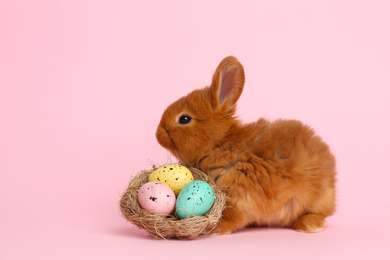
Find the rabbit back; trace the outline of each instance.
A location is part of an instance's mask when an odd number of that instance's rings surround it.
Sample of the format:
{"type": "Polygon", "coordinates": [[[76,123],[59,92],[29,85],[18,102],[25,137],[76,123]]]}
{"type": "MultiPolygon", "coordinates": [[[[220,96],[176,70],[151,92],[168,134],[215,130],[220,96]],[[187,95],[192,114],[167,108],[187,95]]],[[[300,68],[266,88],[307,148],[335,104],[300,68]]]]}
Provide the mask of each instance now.
{"type": "Polygon", "coordinates": [[[229,141],[225,140],[224,145],[213,151],[210,155],[203,157],[196,166],[209,174],[215,181],[217,185],[228,194],[228,204],[237,209],[241,214],[243,226],[250,224],[280,226],[292,226],[299,217],[308,213],[317,213],[328,217],[335,211],[335,160],[328,147],[312,129],[298,121],[292,120],[279,120],[271,123],[263,118],[254,123],[238,126],[231,131],[237,132],[226,136],[236,137],[229,141]]]}

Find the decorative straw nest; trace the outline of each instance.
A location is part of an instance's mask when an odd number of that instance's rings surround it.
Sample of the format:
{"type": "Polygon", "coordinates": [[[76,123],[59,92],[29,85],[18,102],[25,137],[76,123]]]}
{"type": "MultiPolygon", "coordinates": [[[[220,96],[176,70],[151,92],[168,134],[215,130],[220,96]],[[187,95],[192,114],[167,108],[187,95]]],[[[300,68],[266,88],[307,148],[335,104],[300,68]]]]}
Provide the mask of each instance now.
{"type": "Polygon", "coordinates": [[[123,217],[140,228],[146,229],[151,237],[158,239],[167,239],[171,238],[184,239],[193,239],[199,236],[207,236],[217,225],[221,218],[226,199],[225,195],[205,173],[195,168],[188,168],[192,173],[195,180],[202,180],[208,183],[214,190],[216,198],[212,207],[206,215],[193,217],[184,219],[179,219],[174,212],[166,218],[161,217],[150,213],[141,208],[138,202],[138,192],[141,186],[147,182],[149,175],[155,170],[144,170],[140,172],[132,178],[126,190],[123,194],[120,201],[120,207],[123,217]]]}

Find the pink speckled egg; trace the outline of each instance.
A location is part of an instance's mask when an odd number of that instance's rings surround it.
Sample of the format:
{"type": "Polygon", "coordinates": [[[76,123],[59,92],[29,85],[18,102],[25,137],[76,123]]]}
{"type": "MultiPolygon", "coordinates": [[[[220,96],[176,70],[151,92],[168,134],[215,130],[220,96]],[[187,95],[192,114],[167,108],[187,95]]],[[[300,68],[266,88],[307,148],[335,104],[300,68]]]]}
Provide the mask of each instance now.
{"type": "Polygon", "coordinates": [[[147,182],[139,189],[138,196],[138,201],[141,207],[145,210],[149,212],[160,216],[165,217],[170,214],[173,210],[175,206],[176,198],[174,192],[166,185],[159,182],[147,182]]]}

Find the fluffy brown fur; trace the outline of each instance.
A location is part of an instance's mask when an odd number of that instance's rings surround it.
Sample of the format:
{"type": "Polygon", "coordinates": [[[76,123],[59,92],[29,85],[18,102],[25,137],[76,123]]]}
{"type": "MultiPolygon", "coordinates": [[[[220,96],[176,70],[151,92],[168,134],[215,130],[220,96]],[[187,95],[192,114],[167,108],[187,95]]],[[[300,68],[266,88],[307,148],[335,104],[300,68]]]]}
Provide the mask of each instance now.
{"type": "Polygon", "coordinates": [[[243,66],[235,57],[230,56],[221,61],[214,74],[210,86],[193,92],[170,105],[163,114],[156,133],[158,142],[186,165],[198,168],[213,178],[215,182],[228,196],[227,205],[216,232],[220,234],[226,234],[250,225],[290,227],[303,232],[318,232],[325,227],[325,217],[331,215],[335,209],[335,160],[328,147],[312,129],[298,121],[290,120],[280,120],[273,122],[262,119],[250,124],[243,124],[234,116],[236,104],[244,87],[245,78],[243,66]],[[180,117],[184,115],[190,117],[191,121],[187,123],[180,122],[180,117]]]}

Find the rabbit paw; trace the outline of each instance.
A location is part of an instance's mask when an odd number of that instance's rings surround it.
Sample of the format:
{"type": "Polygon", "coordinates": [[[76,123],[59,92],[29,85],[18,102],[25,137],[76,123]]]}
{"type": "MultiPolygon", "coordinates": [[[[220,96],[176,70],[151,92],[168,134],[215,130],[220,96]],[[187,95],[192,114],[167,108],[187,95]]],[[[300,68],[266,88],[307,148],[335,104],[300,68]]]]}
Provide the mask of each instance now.
{"type": "Polygon", "coordinates": [[[228,235],[228,234],[232,233],[232,230],[229,230],[225,228],[221,228],[219,224],[215,229],[211,231],[211,235],[216,236],[228,235]]]}
{"type": "Polygon", "coordinates": [[[326,222],[323,215],[317,214],[308,214],[299,218],[295,224],[293,225],[293,229],[299,232],[310,233],[316,233],[321,231],[325,229],[326,225],[326,222]]]}
{"type": "Polygon", "coordinates": [[[226,210],[224,211],[225,215],[218,224],[217,227],[211,232],[215,235],[227,235],[231,233],[236,230],[240,229],[244,227],[239,220],[239,218],[230,218],[227,216],[238,216],[238,214],[234,215],[235,214],[231,211],[226,210]]]}

